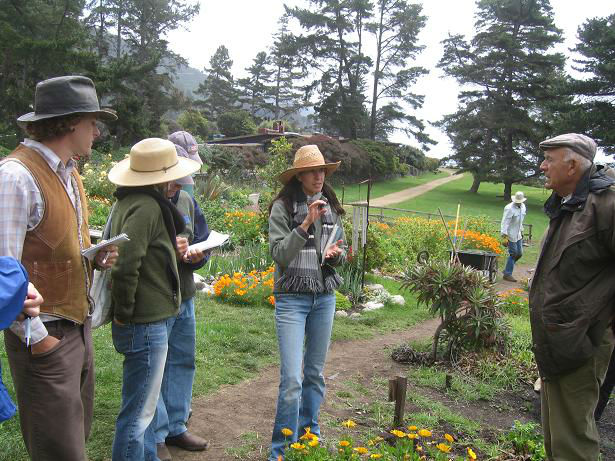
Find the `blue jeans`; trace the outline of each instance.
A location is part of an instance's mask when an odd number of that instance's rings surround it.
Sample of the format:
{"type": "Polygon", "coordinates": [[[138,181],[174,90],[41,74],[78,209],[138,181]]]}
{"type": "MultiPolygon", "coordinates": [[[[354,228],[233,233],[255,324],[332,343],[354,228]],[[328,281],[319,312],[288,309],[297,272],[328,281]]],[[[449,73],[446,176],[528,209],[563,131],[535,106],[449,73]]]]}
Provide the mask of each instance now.
{"type": "Polygon", "coordinates": [[[515,262],[517,260],[522,256],[523,250],[522,246],[523,240],[521,239],[516,242],[508,241],[508,247],[509,255],[503,273],[507,275],[512,276],[513,271],[515,262]]]}
{"type": "Polygon", "coordinates": [[[153,461],[157,460],[155,439],[153,429],[150,425],[154,415],[162,381],[168,345],[166,320],[151,323],[119,325],[112,323],[112,336],[115,349],[124,355],[121,408],[117,419],[112,451],[112,461],[153,461]]]}
{"type": "Polygon", "coordinates": [[[283,456],[285,447],[303,434],[304,428],[309,427],[314,435],[321,436],[318,421],[319,409],[324,398],[325,386],[323,370],[329,345],[335,309],[335,294],[277,294],[275,298],[275,319],[280,355],[280,383],[276,414],[272,437],[272,448],[270,460],[276,461],[279,455],[283,456]],[[292,430],[293,435],[285,439],[281,431],[284,427],[292,430]]]}
{"type": "Polygon", "coordinates": [[[152,427],[155,433],[156,443],[163,443],[167,437],[172,437],[184,433],[187,429],[185,424],[188,419],[192,395],[192,389],[195,372],[195,348],[196,326],[194,307],[194,297],[182,302],[178,316],[169,318],[166,322],[168,334],[168,350],[161,390],[152,427]]]}

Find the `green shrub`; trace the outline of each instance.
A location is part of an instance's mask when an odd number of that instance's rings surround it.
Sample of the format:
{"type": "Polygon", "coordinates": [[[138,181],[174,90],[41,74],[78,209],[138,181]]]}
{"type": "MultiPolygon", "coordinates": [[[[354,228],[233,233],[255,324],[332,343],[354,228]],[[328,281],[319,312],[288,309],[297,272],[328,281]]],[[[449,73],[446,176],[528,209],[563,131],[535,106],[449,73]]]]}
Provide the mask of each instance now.
{"type": "Polygon", "coordinates": [[[242,110],[235,110],[229,112],[223,113],[218,116],[217,125],[220,132],[229,137],[246,135],[256,133],[257,129],[256,125],[250,114],[246,111],[242,110]]]}
{"type": "Polygon", "coordinates": [[[336,303],[336,310],[346,311],[352,308],[352,304],[348,298],[348,297],[338,291],[335,291],[336,303]]]}
{"type": "Polygon", "coordinates": [[[382,142],[362,139],[363,140],[354,140],[350,142],[368,154],[371,166],[370,175],[373,179],[382,178],[401,173],[400,162],[394,146],[382,142]]]}
{"type": "Polygon", "coordinates": [[[523,456],[523,458],[532,461],[542,461],[546,459],[546,455],[542,436],[540,433],[540,428],[537,424],[529,422],[524,424],[516,420],[513,426],[504,439],[512,444],[515,454],[523,456]]]}
{"type": "Polygon", "coordinates": [[[212,123],[205,118],[200,111],[190,109],[185,111],[177,117],[177,122],[185,132],[187,131],[194,135],[197,135],[206,140],[216,130],[212,123]]]}
{"type": "Polygon", "coordinates": [[[499,310],[501,300],[492,285],[480,272],[457,263],[434,260],[424,264],[416,264],[408,270],[401,287],[417,294],[417,303],[426,305],[431,313],[440,317],[441,322],[434,334],[432,350],[432,360],[437,360],[438,345],[441,338],[447,342],[446,357],[451,359],[464,350],[476,350],[484,348],[503,349],[509,338],[509,326],[499,310]]]}

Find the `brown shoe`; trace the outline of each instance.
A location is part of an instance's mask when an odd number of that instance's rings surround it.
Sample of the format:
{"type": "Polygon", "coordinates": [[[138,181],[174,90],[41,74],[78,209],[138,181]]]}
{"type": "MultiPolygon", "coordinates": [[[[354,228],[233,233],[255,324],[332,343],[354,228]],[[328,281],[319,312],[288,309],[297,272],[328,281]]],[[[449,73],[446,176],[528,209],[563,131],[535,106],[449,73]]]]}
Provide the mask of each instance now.
{"type": "Polygon", "coordinates": [[[171,446],[175,446],[188,451],[202,451],[208,448],[208,442],[204,439],[198,436],[185,431],[185,432],[179,435],[171,437],[167,437],[165,440],[166,445],[171,446]]]}
{"type": "Polygon", "coordinates": [[[160,461],[172,461],[172,457],[165,443],[157,443],[157,457],[158,457],[160,461]]]}
{"type": "Polygon", "coordinates": [[[512,275],[504,274],[503,276],[503,280],[509,281],[512,282],[517,282],[517,278],[516,280],[512,275]]]}

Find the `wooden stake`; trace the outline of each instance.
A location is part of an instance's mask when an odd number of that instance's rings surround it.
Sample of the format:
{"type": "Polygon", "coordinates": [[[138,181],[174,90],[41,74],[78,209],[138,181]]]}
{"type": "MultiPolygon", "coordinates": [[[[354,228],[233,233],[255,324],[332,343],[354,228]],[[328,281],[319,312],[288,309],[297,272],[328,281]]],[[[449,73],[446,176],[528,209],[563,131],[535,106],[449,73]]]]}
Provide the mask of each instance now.
{"type": "Polygon", "coordinates": [[[406,377],[398,376],[396,380],[395,418],[394,423],[395,426],[400,426],[404,423],[405,403],[406,399],[407,379],[406,377]]]}

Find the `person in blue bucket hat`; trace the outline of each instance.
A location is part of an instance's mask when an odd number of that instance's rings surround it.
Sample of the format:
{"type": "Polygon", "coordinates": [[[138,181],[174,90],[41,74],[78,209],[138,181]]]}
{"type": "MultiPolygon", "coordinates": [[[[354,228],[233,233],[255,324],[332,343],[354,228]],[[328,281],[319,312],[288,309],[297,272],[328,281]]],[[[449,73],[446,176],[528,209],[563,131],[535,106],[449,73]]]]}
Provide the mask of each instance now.
{"type": "MultiPolygon", "coordinates": [[[[28,282],[28,275],[25,269],[16,259],[9,257],[0,257],[0,330],[8,328],[16,318],[26,316],[31,317],[35,317],[39,315],[39,307],[43,299],[34,286],[28,282]]],[[[15,413],[16,409],[2,381],[1,364],[0,365],[0,423],[12,417],[15,413]]]]}

